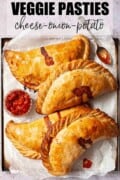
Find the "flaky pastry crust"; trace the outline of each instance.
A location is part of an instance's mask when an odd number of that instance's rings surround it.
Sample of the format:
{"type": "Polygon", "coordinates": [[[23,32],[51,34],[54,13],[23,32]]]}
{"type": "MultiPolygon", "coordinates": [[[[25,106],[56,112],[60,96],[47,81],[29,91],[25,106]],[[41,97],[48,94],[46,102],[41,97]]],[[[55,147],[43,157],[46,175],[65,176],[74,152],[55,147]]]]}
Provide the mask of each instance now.
{"type": "Polygon", "coordinates": [[[26,51],[21,51],[5,50],[4,53],[5,58],[9,66],[12,73],[18,81],[22,83],[25,86],[31,89],[37,90],[39,86],[40,83],[44,82],[51,73],[51,72],[55,70],[57,66],[58,66],[62,63],[68,62],[78,58],[87,59],[89,58],[90,50],[90,44],[88,38],[82,35],[74,36],[72,40],[57,44],[49,45],[42,47],[26,51]]]}
{"type": "Polygon", "coordinates": [[[96,109],[86,114],[79,118],[75,121],[71,121],[70,119],[64,119],[64,121],[58,121],[51,126],[51,127],[46,134],[42,142],[41,149],[41,158],[44,165],[48,170],[51,174],[56,175],[58,176],[67,174],[70,170],[75,160],[79,158],[93,143],[102,139],[108,139],[120,135],[120,132],[116,123],[113,119],[103,112],[98,109],[96,109]]]}
{"type": "Polygon", "coordinates": [[[67,108],[86,102],[90,99],[95,98],[95,97],[114,90],[116,89],[117,85],[116,81],[112,74],[106,69],[102,66],[95,62],[90,60],[84,60],[80,59],[82,60],[75,60],[71,62],[67,62],[59,66],[44,83],[42,83],[39,87],[38,95],[36,105],[36,111],[39,113],[45,114],[49,114],[55,112],[55,111],[67,108]]]}
{"type": "Polygon", "coordinates": [[[74,121],[76,119],[82,115],[87,113],[91,111],[92,109],[86,105],[82,105],[84,106],[78,106],[65,110],[57,112],[48,116],[46,116],[42,118],[31,122],[17,123],[13,121],[9,121],[7,125],[5,130],[7,136],[12,143],[23,156],[34,159],[41,159],[40,148],[42,140],[44,136],[47,131],[51,126],[51,125],[59,120],[62,122],[64,118],[67,118],[74,121]]]}

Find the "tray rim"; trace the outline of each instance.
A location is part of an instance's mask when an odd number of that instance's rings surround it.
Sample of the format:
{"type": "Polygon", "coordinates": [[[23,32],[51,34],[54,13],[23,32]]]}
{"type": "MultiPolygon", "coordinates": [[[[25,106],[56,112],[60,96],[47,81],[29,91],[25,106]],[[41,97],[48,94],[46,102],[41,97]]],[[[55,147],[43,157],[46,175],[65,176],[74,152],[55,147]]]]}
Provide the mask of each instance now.
{"type": "MultiPolygon", "coordinates": [[[[5,163],[4,148],[5,150],[4,143],[4,108],[3,101],[4,93],[3,86],[4,88],[3,81],[3,75],[4,71],[3,64],[3,47],[5,42],[10,40],[15,37],[2,37],[0,38],[1,44],[1,91],[0,89],[1,93],[1,170],[4,171],[9,171],[9,168],[7,167],[5,167],[6,161],[5,163]]],[[[115,45],[116,57],[116,61],[117,77],[117,82],[118,86],[117,91],[117,122],[120,126],[120,118],[119,120],[120,114],[119,106],[120,102],[120,61],[119,54],[120,54],[119,50],[120,46],[119,48],[120,41],[119,38],[113,38],[115,45]]],[[[116,166],[114,171],[120,171],[120,137],[117,137],[117,149],[116,166]]]]}

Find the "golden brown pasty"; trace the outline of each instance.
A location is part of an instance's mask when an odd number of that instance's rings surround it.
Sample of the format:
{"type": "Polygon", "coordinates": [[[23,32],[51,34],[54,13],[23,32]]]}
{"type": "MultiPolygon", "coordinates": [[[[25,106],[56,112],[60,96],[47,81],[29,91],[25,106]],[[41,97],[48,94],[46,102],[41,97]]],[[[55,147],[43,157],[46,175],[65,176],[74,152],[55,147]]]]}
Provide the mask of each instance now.
{"type": "Polygon", "coordinates": [[[23,52],[19,51],[6,50],[4,53],[6,61],[7,61],[9,66],[12,73],[18,81],[19,81],[25,86],[32,89],[37,90],[40,83],[46,80],[47,78],[50,74],[59,64],[74,60],[80,58],[84,59],[88,59],[89,58],[90,50],[90,46],[89,41],[86,36],[81,35],[80,35],[73,37],[73,39],[72,40],[57,44],[50,45],[23,52]]]}
{"type": "Polygon", "coordinates": [[[70,171],[71,167],[75,160],[79,158],[92,144],[102,139],[106,139],[120,135],[117,125],[114,120],[104,113],[97,109],[90,112],[86,115],[84,115],[71,123],[72,122],[65,119],[63,120],[65,121],[58,121],[54,124],[52,125],[50,129],[46,134],[42,142],[41,147],[41,158],[45,167],[46,167],[51,174],[56,175],[64,175],[68,172],[70,171]]]}
{"type": "Polygon", "coordinates": [[[106,69],[102,66],[95,62],[88,60],[75,60],[71,62],[67,62],[59,66],[47,80],[39,86],[38,96],[37,99],[36,106],[36,110],[38,113],[49,114],[58,110],[59,110],[71,107],[76,105],[81,104],[89,100],[107,92],[112,91],[116,89],[116,81],[112,74],[106,69]]]}
{"type": "Polygon", "coordinates": [[[82,106],[78,106],[67,110],[60,111],[40,119],[36,120],[32,122],[16,123],[12,121],[9,121],[6,127],[6,134],[7,136],[13,144],[19,151],[24,156],[34,159],[40,159],[41,157],[40,152],[40,148],[42,140],[46,132],[51,126],[54,123],[59,120],[62,122],[64,119],[65,118],[72,121],[73,119],[73,121],[82,115],[87,113],[91,111],[91,108],[86,105],[82,106]]]}

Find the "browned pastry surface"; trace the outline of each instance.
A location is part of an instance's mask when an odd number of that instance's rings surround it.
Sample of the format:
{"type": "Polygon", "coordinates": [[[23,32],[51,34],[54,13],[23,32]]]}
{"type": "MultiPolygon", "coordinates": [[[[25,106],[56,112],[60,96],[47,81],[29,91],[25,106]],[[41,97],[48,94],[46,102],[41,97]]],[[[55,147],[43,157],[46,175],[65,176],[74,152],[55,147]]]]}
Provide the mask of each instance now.
{"type": "Polygon", "coordinates": [[[115,121],[106,114],[100,110],[96,109],[86,114],[79,118],[75,121],[71,121],[70,119],[65,119],[62,121],[58,121],[54,124],[51,127],[46,134],[42,142],[41,149],[41,158],[45,167],[46,167],[51,174],[56,175],[64,175],[70,171],[71,167],[76,159],[77,159],[94,143],[102,139],[106,139],[118,136],[120,133],[117,125],[115,121]]]}
{"type": "Polygon", "coordinates": [[[91,111],[91,108],[86,105],[82,106],[79,106],[71,108],[66,110],[60,111],[40,119],[30,122],[18,123],[13,122],[15,121],[9,121],[6,127],[6,134],[7,136],[13,144],[19,151],[24,156],[34,159],[39,159],[41,158],[40,149],[41,143],[44,136],[46,132],[51,126],[54,123],[59,120],[62,122],[64,118],[70,119],[72,121],[73,119],[73,121],[82,115],[87,113],[91,111]]]}
{"type": "Polygon", "coordinates": [[[38,95],[36,105],[36,110],[38,113],[49,114],[59,110],[71,107],[86,102],[90,99],[108,92],[115,90],[117,86],[116,81],[112,74],[106,69],[104,67],[93,61],[88,60],[84,60],[80,59],[82,60],[75,60],[71,62],[67,62],[59,66],[44,83],[42,83],[39,87],[38,95]]]}
{"type": "Polygon", "coordinates": [[[25,86],[32,89],[37,90],[40,83],[45,81],[52,71],[56,69],[56,67],[60,65],[59,64],[74,60],[80,58],[84,59],[88,59],[89,58],[90,50],[90,46],[89,41],[86,36],[81,35],[80,35],[73,37],[73,39],[72,40],[57,44],[49,45],[31,50],[27,51],[19,51],[5,50],[4,55],[12,73],[18,81],[19,81],[25,86]]]}

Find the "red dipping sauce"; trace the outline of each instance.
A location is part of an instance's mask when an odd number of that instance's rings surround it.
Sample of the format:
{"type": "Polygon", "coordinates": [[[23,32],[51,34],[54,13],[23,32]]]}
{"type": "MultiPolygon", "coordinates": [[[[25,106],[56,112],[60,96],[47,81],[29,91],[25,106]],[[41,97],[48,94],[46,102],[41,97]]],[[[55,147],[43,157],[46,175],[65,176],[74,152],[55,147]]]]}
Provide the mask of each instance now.
{"type": "Polygon", "coordinates": [[[5,105],[7,110],[12,114],[16,116],[19,115],[19,116],[24,114],[28,112],[30,110],[31,104],[31,99],[29,95],[27,95],[29,94],[21,90],[15,90],[11,91],[6,97],[5,100],[5,105]]]}

